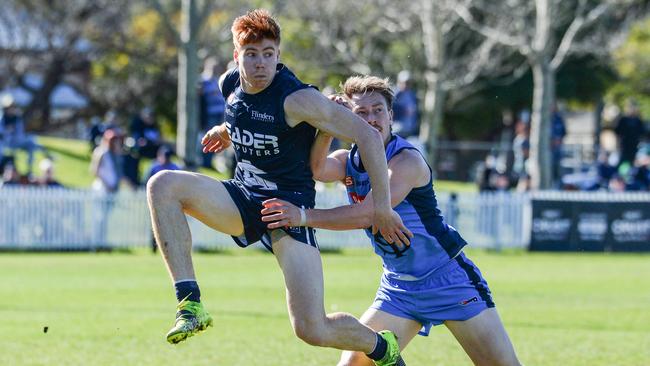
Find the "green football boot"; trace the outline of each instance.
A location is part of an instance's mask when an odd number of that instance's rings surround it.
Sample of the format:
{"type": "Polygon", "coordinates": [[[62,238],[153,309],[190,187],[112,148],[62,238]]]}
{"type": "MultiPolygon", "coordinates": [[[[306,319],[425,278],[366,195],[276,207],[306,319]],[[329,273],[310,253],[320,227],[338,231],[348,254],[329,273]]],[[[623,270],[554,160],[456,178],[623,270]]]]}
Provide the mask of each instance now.
{"type": "Polygon", "coordinates": [[[400,350],[396,335],[392,332],[388,330],[384,330],[377,333],[388,343],[386,354],[381,360],[374,361],[377,366],[406,366],[406,365],[400,354],[400,350]]]}
{"type": "Polygon", "coordinates": [[[202,303],[187,300],[183,300],[178,304],[175,324],[173,328],[167,333],[166,338],[169,343],[174,344],[181,342],[199,332],[206,330],[206,328],[213,325],[213,320],[209,313],[204,308],[202,303]]]}

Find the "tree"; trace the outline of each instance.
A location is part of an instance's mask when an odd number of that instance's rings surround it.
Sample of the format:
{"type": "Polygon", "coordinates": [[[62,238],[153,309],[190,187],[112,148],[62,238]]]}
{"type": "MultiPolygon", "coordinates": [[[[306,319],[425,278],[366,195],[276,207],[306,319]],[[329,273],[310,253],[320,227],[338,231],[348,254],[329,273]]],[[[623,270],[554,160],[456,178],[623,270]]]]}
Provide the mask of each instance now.
{"type": "Polygon", "coordinates": [[[555,101],[556,72],[571,53],[597,53],[606,54],[617,45],[633,20],[640,16],[647,14],[647,1],[619,0],[592,1],[588,0],[536,0],[532,2],[525,0],[514,0],[506,2],[497,2],[485,0],[463,0],[455,10],[468,26],[489,39],[514,49],[525,57],[533,72],[534,85],[531,127],[531,151],[530,155],[532,186],[537,189],[550,189],[552,184],[552,173],[550,149],[550,122],[552,105],[555,101]]]}
{"type": "Polygon", "coordinates": [[[211,13],[214,2],[205,0],[199,11],[197,4],[198,0],[182,0],[180,33],[173,25],[171,13],[164,10],[159,0],[152,0],[152,4],[161,17],[168,30],[172,35],[178,48],[178,64],[177,131],[177,152],[187,165],[193,167],[198,166],[197,155],[198,115],[198,107],[197,90],[199,65],[198,50],[198,37],[202,26],[207,16],[211,13]]]}
{"type": "Polygon", "coordinates": [[[20,86],[31,94],[31,99],[24,112],[25,119],[38,129],[46,129],[50,121],[50,98],[55,87],[64,81],[82,94],[87,94],[86,88],[92,50],[85,37],[89,29],[108,29],[120,19],[119,9],[124,2],[100,1],[89,2],[85,1],[56,2],[41,0],[26,0],[3,3],[3,10],[0,14],[0,29],[3,36],[0,40],[0,55],[5,61],[2,74],[11,75],[9,80],[2,80],[2,84],[14,84],[20,86]],[[42,77],[42,82],[36,86],[28,81],[27,76],[38,72],[42,77]]]}

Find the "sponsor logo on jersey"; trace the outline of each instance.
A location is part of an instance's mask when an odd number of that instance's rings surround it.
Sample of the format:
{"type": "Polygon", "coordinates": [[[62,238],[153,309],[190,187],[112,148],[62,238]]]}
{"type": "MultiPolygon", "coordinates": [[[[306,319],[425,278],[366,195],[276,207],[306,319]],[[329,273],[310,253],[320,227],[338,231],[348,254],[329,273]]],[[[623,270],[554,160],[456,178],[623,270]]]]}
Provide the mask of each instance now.
{"type": "Polygon", "coordinates": [[[271,115],[261,112],[255,111],[257,110],[252,110],[251,113],[251,119],[260,121],[265,122],[274,122],[275,118],[273,115],[271,115]]]}
{"type": "Polygon", "coordinates": [[[280,153],[278,141],[278,137],[274,135],[269,135],[251,132],[245,129],[237,127],[233,127],[229,124],[226,124],[230,132],[230,136],[236,150],[248,154],[258,156],[265,156],[276,155],[280,153]]]}

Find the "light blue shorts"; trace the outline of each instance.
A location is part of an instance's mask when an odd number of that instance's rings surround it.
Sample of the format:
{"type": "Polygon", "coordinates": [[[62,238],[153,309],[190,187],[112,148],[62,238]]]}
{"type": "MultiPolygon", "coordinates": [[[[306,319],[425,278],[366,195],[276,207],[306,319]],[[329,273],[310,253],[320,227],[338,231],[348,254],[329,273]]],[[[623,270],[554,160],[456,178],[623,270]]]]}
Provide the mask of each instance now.
{"type": "Polygon", "coordinates": [[[420,335],[427,336],[432,326],[441,324],[446,320],[462,321],[467,320],[479,314],[484,310],[495,306],[487,283],[476,265],[461,252],[457,256],[425,278],[415,281],[408,281],[391,279],[383,275],[374,302],[371,307],[399,317],[415,320],[423,325],[420,335]]]}

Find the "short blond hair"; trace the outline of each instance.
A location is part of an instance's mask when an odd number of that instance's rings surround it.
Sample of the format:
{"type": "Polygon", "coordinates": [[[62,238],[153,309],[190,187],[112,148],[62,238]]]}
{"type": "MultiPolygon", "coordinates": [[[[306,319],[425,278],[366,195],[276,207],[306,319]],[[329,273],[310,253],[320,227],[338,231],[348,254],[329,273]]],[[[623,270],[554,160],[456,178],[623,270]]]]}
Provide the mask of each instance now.
{"type": "Polygon", "coordinates": [[[381,94],[385,98],[387,106],[391,111],[393,107],[394,93],[390,86],[389,79],[384,77],[384,79],[374,76],[353,76],[348,78],[341,86],[342,91],[345,96],[350,99],[356,94],[364,94],[374,92],[381,94]]]}

